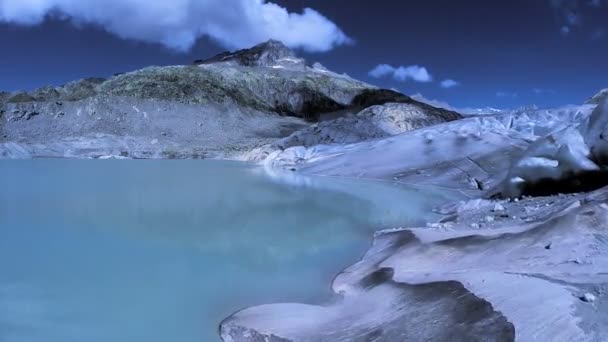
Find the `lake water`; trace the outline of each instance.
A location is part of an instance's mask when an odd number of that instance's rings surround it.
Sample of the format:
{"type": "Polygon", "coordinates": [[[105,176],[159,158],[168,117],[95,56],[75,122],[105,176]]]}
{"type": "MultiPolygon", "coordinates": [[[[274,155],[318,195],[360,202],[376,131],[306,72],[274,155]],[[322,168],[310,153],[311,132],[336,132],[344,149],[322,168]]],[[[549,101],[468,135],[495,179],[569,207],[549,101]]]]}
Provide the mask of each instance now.
{"type": "Polygon", "coordinates": [[[28,160],[24,161],[0,161],[0,342],[100,342],[166,341],[195,342],[218,341],[217,328],[222,319],[242,308],[263,303],[286,302],[317,303],[331,298],[330,282],[337,272],[356,261],[367,248],[375,230],[403,225],[414,225],[429,217],[432,207],[444,199],[438,195],[381,182],[366,182],[319,178],[308,178],[287,173],[270,175],[262,169],[237,163],[209,161],[28,160]]]}

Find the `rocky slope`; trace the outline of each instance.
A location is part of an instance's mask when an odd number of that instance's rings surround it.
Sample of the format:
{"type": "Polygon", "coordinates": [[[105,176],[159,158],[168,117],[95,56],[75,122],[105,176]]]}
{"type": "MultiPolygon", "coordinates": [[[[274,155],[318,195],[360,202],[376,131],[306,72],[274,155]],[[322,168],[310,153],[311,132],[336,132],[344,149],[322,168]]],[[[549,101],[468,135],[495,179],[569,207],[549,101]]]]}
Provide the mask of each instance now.
{"type": "MultiPolygon", "coordinates": [[[[422,125],[427,113],[431,118],[427,123],[458,118],[458,114],[437,109],[415,101],[403,94],[379,89],[348,77],[331,72],[319,65],[309,66],[281,43],[276,41],[270,41],[249,49],[224,54],[186,66],[153,67],[115,76],[109,79],[90,78],[77,81],[58,87],[44,87],[31,92],[1,93],[0,98],[0,155],[7,157],[45,156],[96,157],[107,155],[149,158],[227,157],[276,141],[327,116],[352,115],[372,105],[382,105],[388,102],[406,103],[419,112],[407,127],[414,128],[422,125]]],[[[362,134],[361,139],[372,138],[376,135],[362,134]]]]}
{"type": "Polygon", "coordinates": [[[396,135],[406,132],[454,120],[460,119],[459,115],[454,112],[434,108],[423,104],[401,103],[388,103],[384,105],[376,105],[354,114],[347,114],[336,119],[324,121],[305,129],[300,130],[286,138],[282,139],[273,145],[283,149],[295,146],[303,146],[308,147],[316,145],[339,144],[346,144],[396,135]]]}

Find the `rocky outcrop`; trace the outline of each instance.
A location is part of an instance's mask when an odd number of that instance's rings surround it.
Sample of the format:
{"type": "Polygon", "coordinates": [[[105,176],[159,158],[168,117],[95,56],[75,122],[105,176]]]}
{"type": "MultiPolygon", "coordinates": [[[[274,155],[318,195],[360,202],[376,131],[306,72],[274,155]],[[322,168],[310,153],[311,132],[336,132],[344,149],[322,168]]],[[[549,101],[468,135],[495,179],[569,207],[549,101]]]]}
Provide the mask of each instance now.
{"type": "Polygon", "coordinates": [[[358,94],[352,101],[352,105],[364,108],[375,105],[380,105],[391,102],[398,103],[411,103],[416,102],[410,97],[392,90],[384,89],[365,89],[358,94]]]}
{"type": "Polygon", "coordinates": [[[2,102],[14,103],[41,102],[72,101],[76,101],[92,97],[99,95],[98,86],[106,80],[102,78],[86,78],[72,82],[65,85],[56,87],[50,86],[46,86],[35,90],[31,92],[17,92],[12,94],[6,99],[2,101],[2,97],[0,97],[0,105],[2,102]]]}
{"type": "Polygon", "coordinates": [[[311,68],[297,70],[279,67],[251,67],[221,63],[219,64],[203,64],[199,66],[161,67],[149,68],[112,78],[100,86],[100,91],[105,94],[179,102],[192,104],[226,103],[277,114],[304,118],[310,121],[316,121],[323,114],[350,107],[354,98],[363,91],[375,88],[360,82],[340,75],[324,72],[319,72],[311,68]]]}
{"type": "Polygon", "coordinates": [[[383,105],[375,105],[355,114],[347,114],[339,118],[332,120],[323,121],[312,126],[296,132],[287,138],[279,140],[274,144],[277,148],[284,149],[295,146],[303,146],[307,147],[324,144],[350,144],[372,139],[383,138],[426,127],[459,119],[462,117],[457,113],[428,106],[410,100],[411,103],[387,103],[383,105]]]}
{"type": "Polygon", "coordinates": [[[2,91],[0,91],[0,103],[3,103],[7,101],[7,100],[11,95],[11,93],[2,91]]]}
{"type": "Polygon", "coordinates": [[[226,52],[205,60],[198,60],[193,63],[197,65],[206,64],[213,64],[224,63],[228,65],[234,65],[250,67],[273,67],[277,66],[286,67],[305,67],[305,61],[297,57],[292,50],[285,46],[282,42],[275,40],[270,40],[266,42],[247,49],[240,50],[235,52],[226,52]]]}
{"type": "Polygon", "coordinates": [[[6,100],[7,103],[17,103],[32,102],[37,100],[31,95],[26,92],[18,92],[11,94],[6,100]]]}

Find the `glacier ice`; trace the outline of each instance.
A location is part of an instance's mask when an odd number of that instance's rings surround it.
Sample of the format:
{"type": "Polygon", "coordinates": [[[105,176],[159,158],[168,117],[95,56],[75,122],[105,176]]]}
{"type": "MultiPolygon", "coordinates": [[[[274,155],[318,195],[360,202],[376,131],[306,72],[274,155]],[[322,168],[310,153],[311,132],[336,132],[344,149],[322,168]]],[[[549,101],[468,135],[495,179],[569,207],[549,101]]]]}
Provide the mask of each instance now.
{"type": "Polygon", "coordinates": [[[594,109],[592,113],[579,123],[554,132],[538,140],[519,156],[513,160],[508,174],[501,187],[501,194],[508,197],[516,197],[527,194],[553,194],[561,192],[572,192],[596,188],[608,182],[604,181],[602,176],[608,161],[608,144],[604,137],[608,127],[608,101],[605,101],[594,109]]]}

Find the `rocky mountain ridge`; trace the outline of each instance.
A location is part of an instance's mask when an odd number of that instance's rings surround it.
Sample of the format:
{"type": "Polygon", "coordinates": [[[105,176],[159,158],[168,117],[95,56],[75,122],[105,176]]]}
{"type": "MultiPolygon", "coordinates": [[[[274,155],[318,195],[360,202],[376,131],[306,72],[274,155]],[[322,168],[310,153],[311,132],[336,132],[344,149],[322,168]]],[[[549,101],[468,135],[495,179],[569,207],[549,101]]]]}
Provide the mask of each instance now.
{"type": "Polygon", "coordinates": [[[439,112],[439,117],[448,120],[459,118],[458,114],[429,106],[397,92],[377,88],[346,76],[334,73],[318,65],[309,66],[279,41],[270,41],[251,48],[223,54],[185,66],[150,67],[114,76],[108,79],[87,78],[58,87],[45,87],[29,92],[1,93],[0,98],[0,144],[0,153],[7,157],[34,155],[88,157],[119,154],[140,158],[161,158],[166,155],[180,157],[225,156],[265,145],[274,139],[283,138],[328,116],[353,115],[368,107],[388,103],[406,103],[432,116],[439,112]],[[73,142],[88,140],[99,148],[84,147],[73,142]],[[94,143],[98,136],[111,137],[94,143]]]}

